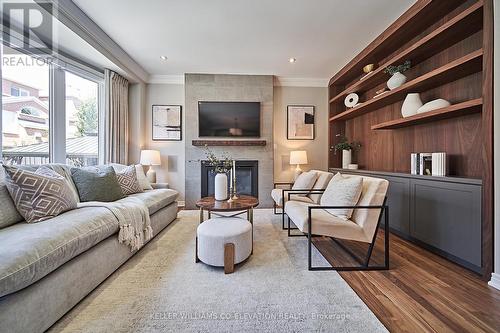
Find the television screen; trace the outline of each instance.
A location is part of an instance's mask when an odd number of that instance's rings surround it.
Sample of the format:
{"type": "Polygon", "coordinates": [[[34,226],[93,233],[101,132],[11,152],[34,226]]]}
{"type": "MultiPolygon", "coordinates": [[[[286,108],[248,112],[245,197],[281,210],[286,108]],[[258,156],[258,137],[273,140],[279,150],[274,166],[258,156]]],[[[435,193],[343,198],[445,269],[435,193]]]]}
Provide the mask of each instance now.
{"type": "Polygon", "coordinates": [[[199,115],[199,137],[260,137],[260,102],[200,102],[198,103],[199,115]]]}

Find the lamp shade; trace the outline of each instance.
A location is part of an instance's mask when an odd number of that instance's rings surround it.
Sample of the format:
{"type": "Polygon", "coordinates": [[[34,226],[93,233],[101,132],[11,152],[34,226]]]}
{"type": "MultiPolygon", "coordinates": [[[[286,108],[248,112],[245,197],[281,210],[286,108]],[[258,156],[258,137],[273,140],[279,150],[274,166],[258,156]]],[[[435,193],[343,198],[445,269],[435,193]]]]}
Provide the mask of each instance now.
{"type": "Polygon", "coordinates": [[[290,164],[292,165],[307,164],[308,162],[307,156],[307,152],[302,150],[303,151],[291,151],[290,156],[290,164]]]}
{"type": "Polygon", "coordinates": [[[148,166],[155,165],[161,165],[160,152],[156,150],[141,150],[140,164],[145,165],[150,165],[148,166]]]}

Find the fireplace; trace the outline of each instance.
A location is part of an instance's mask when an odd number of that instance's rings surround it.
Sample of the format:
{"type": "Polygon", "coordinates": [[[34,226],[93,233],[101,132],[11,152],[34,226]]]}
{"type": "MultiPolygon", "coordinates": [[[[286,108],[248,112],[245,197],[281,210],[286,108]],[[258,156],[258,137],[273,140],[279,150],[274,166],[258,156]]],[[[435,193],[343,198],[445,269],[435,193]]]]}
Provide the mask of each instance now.
{"type": "MultiPolygon", "coordinates": [[[[252,160],[240,160],[236,162],[236,190],[238,195],[250,195],[258,198],[258,161],[252,160]]],[[[211,196],[214,195],[214,182],[215,174],[213,171],[213,167],[207,165],[207,161],[201,161],[201,197],[211,196]]]]}

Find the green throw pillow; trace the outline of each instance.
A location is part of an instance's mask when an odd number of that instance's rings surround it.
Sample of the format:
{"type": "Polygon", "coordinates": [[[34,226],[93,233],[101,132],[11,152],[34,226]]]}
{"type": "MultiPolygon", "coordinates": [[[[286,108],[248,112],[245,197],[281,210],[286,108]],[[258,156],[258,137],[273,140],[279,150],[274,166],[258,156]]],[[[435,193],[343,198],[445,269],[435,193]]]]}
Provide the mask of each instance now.
{"type": "Polygon", "coordinates": [[[104,167],[89,169],[72,168],[71,173],[73,181],[78,191],[81,202],[95,201],[106,202],[110,202],[118,200],[124,197],[114,169],[110,166],[104,167]]]}

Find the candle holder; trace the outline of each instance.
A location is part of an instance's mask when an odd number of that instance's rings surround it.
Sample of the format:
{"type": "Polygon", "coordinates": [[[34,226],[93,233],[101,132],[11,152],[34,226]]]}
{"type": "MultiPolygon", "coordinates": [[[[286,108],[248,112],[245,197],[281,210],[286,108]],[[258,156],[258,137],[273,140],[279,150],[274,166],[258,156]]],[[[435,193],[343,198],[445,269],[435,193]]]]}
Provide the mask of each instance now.
{"type": "Polygon", "coordinates": [[[232,192],[232,199],[233,201],[238,199],[239,197],[237,196],[236,185],[236,174],[235,172],[233,177],[232,192]]]}

